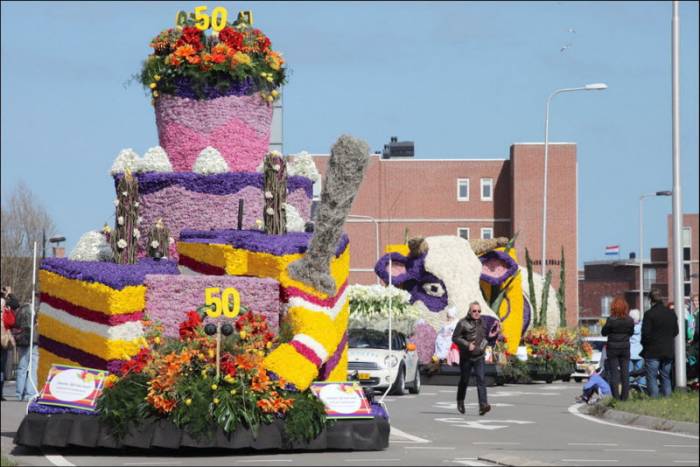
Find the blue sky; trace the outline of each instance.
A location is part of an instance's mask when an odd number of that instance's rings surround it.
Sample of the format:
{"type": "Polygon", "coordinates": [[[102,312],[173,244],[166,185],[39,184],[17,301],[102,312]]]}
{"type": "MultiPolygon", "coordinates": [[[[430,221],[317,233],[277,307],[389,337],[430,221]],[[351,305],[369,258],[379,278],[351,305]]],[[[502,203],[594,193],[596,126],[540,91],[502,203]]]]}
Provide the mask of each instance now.
{"type": "MultiPolygon", "coordinates": [[[[506,158],[512,143],[544,141],[545,98],[555,89],[602,81],[610,85],[607,91],[569,93],[555,97],[550,110],[550,141],[569,141],[578,143],[579,173],[579,262],[603,259],[605,245],[620,244],[622,256],[638,249],[638,197],[643,193],[672,188],[671,91],[671,2],[657,2],[197,2],[2,2],[1,9],[1,124],[2,196],[10,192],[18,180],[25,180],[52,215],[70,251],[82,233],[113,222],[113,184],[108,172],[118,151],[131,146],[139,155],[158,143],[153,111],[139,83],[127,84],[149,52],[148,42],[161,30],[171,26],[178,10],[192,11],[196,5],[225,6],[230,13],[252,8],[256,24],[271,38],[274,48],[284,54],[291,71],[284,101],[284,152],[326,153],[339,134],[350,133],[367,140],[373,150],[381,149],[392,135],[415,142],[417,158],[506,158]]],[[[698,213],[698,2],[681,2],[681,142],[683,211],[698,213]]],[[[671,198],[657,198],[644,201],[645,248],[666,246],[666,215],[671,213],[671,198]]]]}

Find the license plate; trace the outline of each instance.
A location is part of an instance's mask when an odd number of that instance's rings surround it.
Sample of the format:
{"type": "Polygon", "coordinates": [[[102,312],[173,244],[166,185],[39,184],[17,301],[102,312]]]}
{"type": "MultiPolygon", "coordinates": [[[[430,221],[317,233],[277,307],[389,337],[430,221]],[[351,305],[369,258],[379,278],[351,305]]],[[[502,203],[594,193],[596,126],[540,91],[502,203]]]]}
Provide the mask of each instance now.
{"type": "Polygon", "coordinates": [[[371,378],[369,377],[371,377],[369,373],[358,373],[358,378],[361,380],[366,380],[371,378]]]}

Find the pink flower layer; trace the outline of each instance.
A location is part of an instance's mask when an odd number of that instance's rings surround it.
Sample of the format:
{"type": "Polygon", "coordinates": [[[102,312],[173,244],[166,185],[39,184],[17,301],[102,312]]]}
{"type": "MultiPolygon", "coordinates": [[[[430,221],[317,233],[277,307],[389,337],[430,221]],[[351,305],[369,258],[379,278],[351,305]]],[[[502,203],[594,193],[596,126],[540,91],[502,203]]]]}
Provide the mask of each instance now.
{"type": "Polygon", "coordinates": [[[435,342],[437,335],[437,333],[433,327],[424,322],[416,325],[412,341],[416,344],[419,362],[425,364],[429,363],[431,360],[435,350],[435,342]]]}
{"type": "MultiPolygon", "coordinates": [[[[163,324],[164,328],[164,335],[172,337],[177,337],[179,323],[184,320],[186,312],[201,307],[205,302],[205,288],[216,287],[222,290],[229,287],[237,289],[240,295],[241,303],[249,309],[265,316],[272,331],[276,333],[279,325],[279,285],[277,281],[270,279],[243,277],[219,276],[199,276],[147,275],[145,281],[146,291],[146,306],[145,310],[148,317],[163,324]]],[[[208,318],[204,322],[217,322],[208,318]]]]}
{"type": "Polygon", "coordinates": [[[250,96],[229,96],[206,100],[196,100],[171,96],[164,96],[158,99],[156,106],[156,120],[160,144],[167,152],[174,170],[190,172],[199,153],[208,146],[216,148],[228,164],[231,171],[254,171],[268,150],[272,112],[272,106],[265,103],[256,95],[250,96]]]}
{"type": "MultiPolygon", "coordinates": [[[[142,232],[148,232],[157,219],[161,218],[170,231],[171,236],[177,239],[181,230],[186,228],[198,230],[223,229],[237,228],[237,221],[239,200],[244,199],[243,229],[257,228],[255,223],[256,219],[263,219],[263,207],[264,199],[262,190],[249,186],[234,194],[220,195],[190,191],[180,185],[173,185],[153,193],[141,195],[140,214],[142,218],[141,227],[142,232]]],[[[310,211],[310,201],[303,189],[298,189],[288,194],[287,202],[295,207],[305,221],[309,221],[310,211]]],[[[145,235],[142,241],[145,247],[145,235]]]]}

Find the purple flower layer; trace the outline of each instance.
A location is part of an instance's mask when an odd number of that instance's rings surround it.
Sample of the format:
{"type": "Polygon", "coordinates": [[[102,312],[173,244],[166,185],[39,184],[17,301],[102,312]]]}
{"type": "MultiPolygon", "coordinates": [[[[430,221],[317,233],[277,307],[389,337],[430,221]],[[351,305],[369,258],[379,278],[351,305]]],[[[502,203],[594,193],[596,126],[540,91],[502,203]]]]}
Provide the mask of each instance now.
{"type": "Polygon", "coordinates": [[[30,413],[35,413],[47,415],[59,414],[63,414],[67,413],[71,414],[88,415],[94,416],[99,413],[96,411],[92,411],[74,408],[39,404],[34,400],[29,404],[28,411],[30,413]]]}
{"type": "MultiPolygon", "coordinates": [[[[161,323],[164,328],[164,335],[177,338],[179,325],[185,318],[186,312],[197,309],[205,304],[205,288],[212,287],[217,287],[223,290],[230,287],[237,289],[240,295],[241,304],[253,311],[264,315],[272,332],[276,333],[278,328],[280,304],[279,293],[279,283],[273,279],[263,278],[223,276],[183,275],[175,277],[164,275],[148,275],[144,281],[147,289],[145,311],[150,318],[161,323]]],[[[211,321],[208,317],[205,322],[211,321]]]]}
{"type": "Polygon", "coordinates": [[[195,92],[192,86],[190,77],[181,76],[173,80],[176,88],[175,93],[176,96],[194,99],[211,99],[226,96],[240,96],[252,94],[258,90],[254,82],[251,77],[245,77],[242,81],[231,82],[231,86],[223,92],[210,84],[206,83],[202,87],[199,93],[195,92]]]}
{"type": "Polygon", "coordinates": [[[437,335],[435,329],[426,322],[421,323],[416,325],[414,335],[412,340],[416,345],[420,364],[426,364],[430,362],[434,354],[435,346],[435,342],[437,335]]]}
{"type": "Polygon", "coordinates": [[[482,272],[479,279],[495,286],[502,284],[518,270],[518,265],[512,257],[503,251],[496,250],[492,250],[478,257],[482,264],[482,272]]]}
{"type": "MultiPolygon", "coordinates": [[[[241,230],[229,229],[206,231],[185,229],[180,232],[180,241],[192,243],[227,244],[237,248],[249,251],[269,253],[278,256],[290,254],[299,254],[304,253],[313,234],[304,232],[290,232],[284,235],[267,235],[264,231],[254,230],[241,230]]],[[[346,248],[349,242],[347,234],[342,234],[335,252],[336,257],[340,256],[346,248]]]]}
{"type": "Polygon", "coordinates": [[[327,380],[331,373],[335,368],[339,362],[346,347],[348,340],[348,335],[346,330],[343,336],[334,353],[328,360],[321,368],[319,372],[319,380],[327,380]]]}
{"type": "Polygon", "coordinates": [[[101,358],[87,352],[56,341],[40,334],[39,339],[39,347],[44,349],[52,353],[57,356],[73,361],[85,367],[99,369],[105,369],[115,374],[123,363],[123,360],[111,360],[107,361],[101,358]]]}
{"type": "MultiPolygon", "coordinates": [[[[184,187],[176,184],[140,197],[141,203],[140,215],[142,216],[141,231],[147,231],[160,217],[168,228],[173,238],[178,238],[182,229],[205,230],[232,228],[236,226],[240,199],[244,201],[243,229],[255,228],[257,219],[263,219],[264,200],[262,190],[249,185],[236,193],[224,195],[209,194],[190,191],[184,187]]],[[[309,220],[311,200],[306,196],[305,190],[297,189],[288,195],[287,202],[295,207],[304,220],[309,220]]],[[[145,250],[146,236],[141,236],[141,246],[145,250]]]]}
{"type": "Polygon", "coordinates": [[[128,286],[138,286],[142,285],[147,274],[165,274],[176,275],[180,273],[176,262],[165,260],[158,261],[148,258],[133,264],[123,265],[109,262],[91,261],[76,261],[65,258],[47,258],[42,260],[41,269],[49,271],[70,279],[101,283],[118,290],[128,286]]]}
{"type": "Polygon", "coordinates": [[[371,406],[371,414],[376,417],[380,417],[385,419],[388,420],[389,418],[388,414],[382,405],[381,405],[377,403],[372,403],[371,406]]]}
{"type": "MultiPolygon", "coordinates": [[[[231,172],[209,175],[203,175],[191,172],[174,172],[170,173],[152,172],[135,174],[138,182],[140,195],[152,193],[173,185],[180,185],[190,191],[201,193],[215,194],[222,195],[235,193],[246,187],[251,186],[262,190],[264,186],[264,174],[255,172],[231,172]]],[[[287,182],[288,194],[298,189],[304,189],[308,198],[313,198],[313,182],[309,178],[301,176],[289,176],[287,182]]],[[[123,175],[117,173],[114,177],[115,188],[123,175]]]]}

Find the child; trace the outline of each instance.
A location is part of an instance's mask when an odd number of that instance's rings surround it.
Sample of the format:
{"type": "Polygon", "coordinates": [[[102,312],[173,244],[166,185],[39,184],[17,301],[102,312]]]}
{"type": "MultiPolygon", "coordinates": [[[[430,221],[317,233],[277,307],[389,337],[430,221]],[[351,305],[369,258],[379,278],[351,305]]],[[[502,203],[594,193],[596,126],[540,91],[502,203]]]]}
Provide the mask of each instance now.
{"type": "Polygon", "coordinates": [[[588,381],[584,384],[582,395],[577,397],[575,401],[588,403],[592,396],[596,394],[600,397],[606,397],[612,394],[611,388],[605,379],[598,373],[596,373],[594,365],[587,365],[586,372],[588,376],[588,381]]]}

